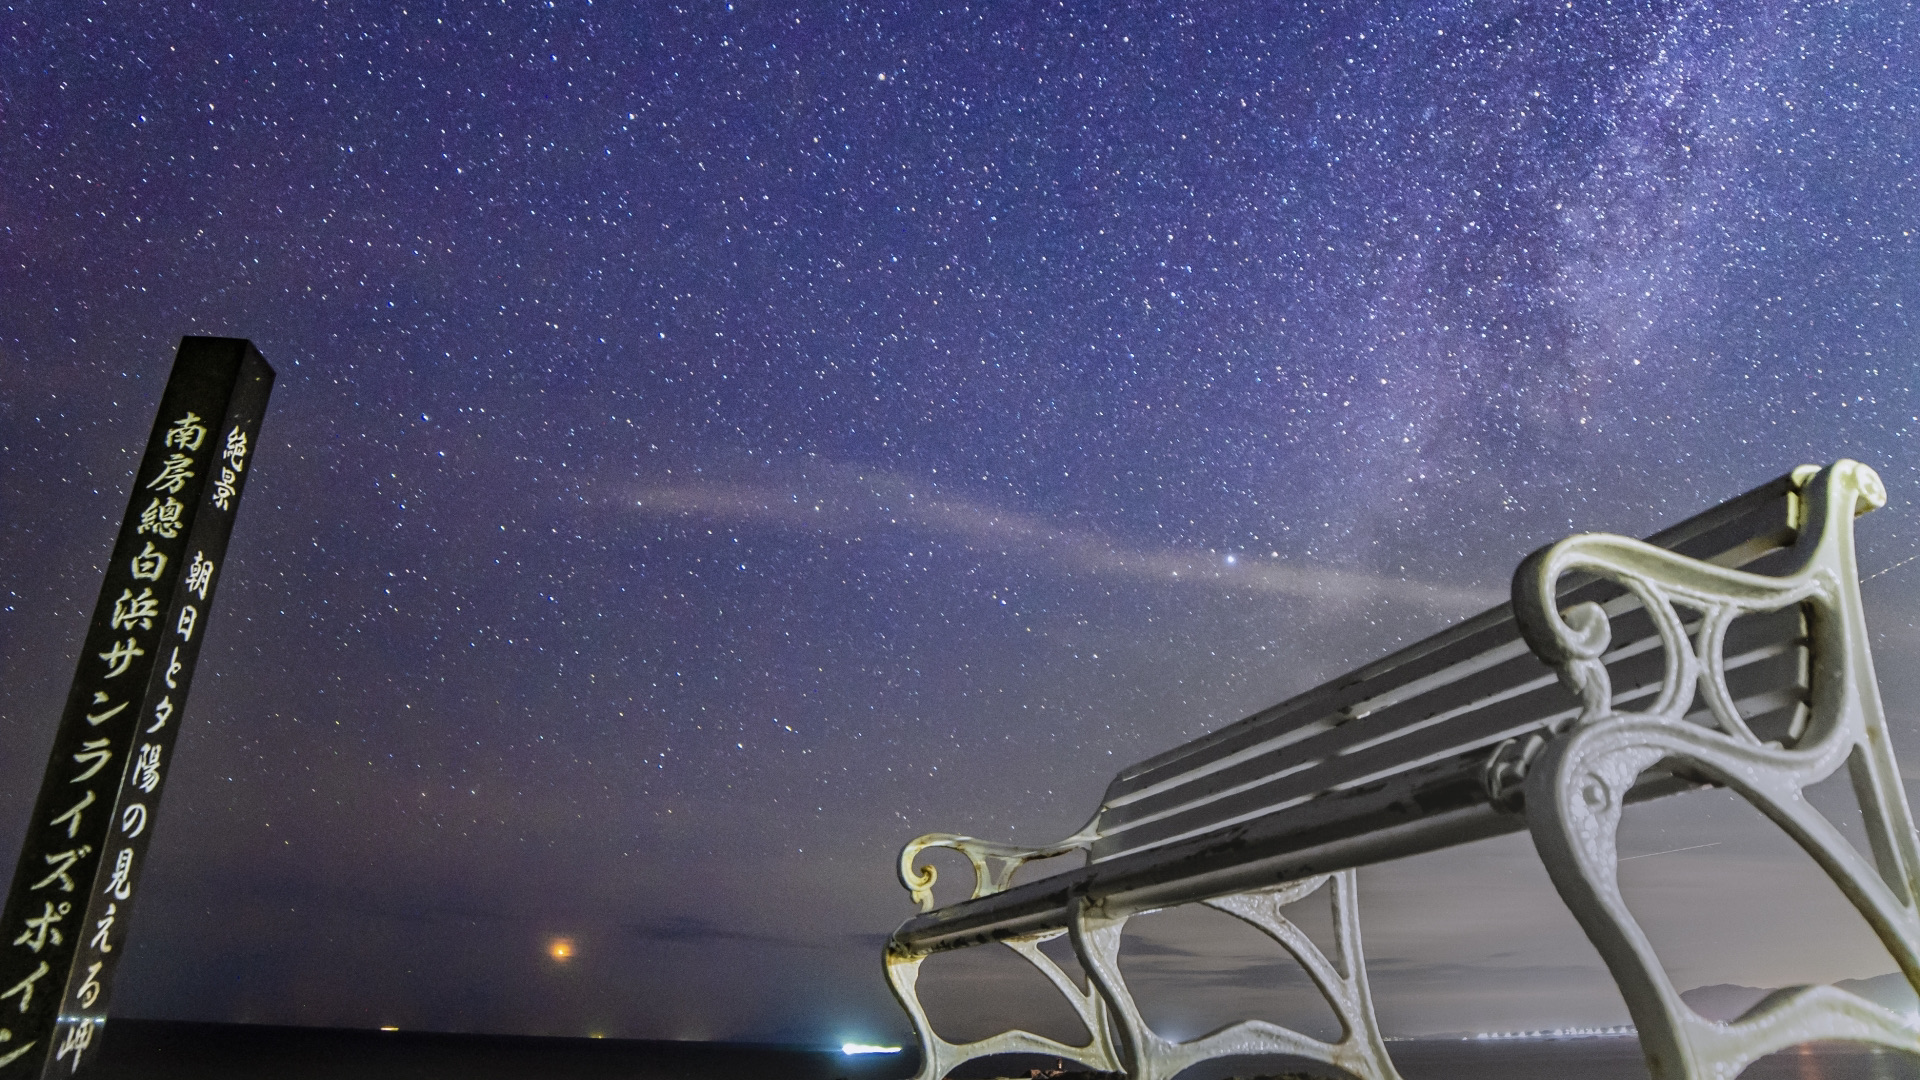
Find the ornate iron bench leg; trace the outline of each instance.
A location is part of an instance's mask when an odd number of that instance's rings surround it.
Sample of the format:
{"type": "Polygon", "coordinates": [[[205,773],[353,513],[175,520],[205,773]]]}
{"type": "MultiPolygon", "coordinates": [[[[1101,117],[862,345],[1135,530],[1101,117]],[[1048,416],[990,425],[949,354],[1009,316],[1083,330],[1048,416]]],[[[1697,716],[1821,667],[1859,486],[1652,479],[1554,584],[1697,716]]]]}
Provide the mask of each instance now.
{"type": "Polygon", "coordinates": [[[1100,1071],[1121,1071],[1111,1038],[1104,1000],[1092,985],[1083,990],[1038,946],[1063,934],[1062,930],[1033,937],[1002,942],[1043,973],[1074,1010],[1091,1037],[1086,1045],[1076,1046],[1017,1029],[972,1042],[950,1043],[935,1032],[917,995],[918,972],[926,954],[914,954],[890,948],[885,959],[888,980],[894,994],[913,1022],[921,1051],[921,1065],[915,1080],[942,1080],[951,1070],[968,1061],[998,1054],[1031,1053],[1078,1061],[1100,1071]]]}
{"type": "Polygon", "coordinates": [[[1532,837],[1554,884],[1604,959],[1623,993],[1655,1080],[1730,1080],[1755,1059],[1797,1043],[1820,1039],[1853,1040],[1920,1053],[1920,1027],[1870,1001],[1830,986],[1798,987],[1774,993],[1732,1023],[1708,1021],[1683,1002],[1619,891],[1616,842],[1624,797],[1645,771],[1656,766],[1712,780],[1738,793],[1785,831],[1815,860],[1872,927],[1913,987],[1920,987],[1920,852],[1878,695],[1859,596],[1852,538],[1852,517],[1885,502],[1879,478],[1859,463],[1843,461],[1804,480],[1800,570],[1783,577],[1761,577],[1700,563],[1642,543],[1598,534],[1572,537],[1531,556],[1515,574],[1515,609],[1530,644],[1584,700],[1575,728],[1551,740],[1526,769],[1524,807],[1532,837]],[[1739,616],[1793,608],[1804,611],[1813,664],[1805,734],[1789,745],[1756,737],[1728,692],[1723,647],[1728,625],[1739,616]],[[1561,573],[1589,572],[1625,585],[1653,620],[1667,658],[1658,701],[1643,712],[1616,711],[1604,659],[1612,635],[1606,611],[1589,602],[1560,613],[1554,590],[1561,573]],[[1804,798],[1803,790],[1846,765],[1871,842],[1871,862],[1804,798]],[[1704,700],[1712,726],[1687,719],[1696,694],[1704,700]],[[1679,609],[1699,613],[1698,629],[1688,632],[1679,609]]]}
{"type": "Polygon", "coordinates": [[[1282,1054],[1326,1062],[1365,1080],[1400,1080],[1389,1057],[1374,1014],[1360,945],[1355,870],[1330,875],[1337,958],[1330,959],[1280,910],[1327,883],[1330,877],[1319,877],[1266,890],[1217,898],[1204,903],[1252,924],[1288,951],[1304,968],[1335,1011],[1343,1030],[1340,1040],[1331,1044],[1265,1021],[1244,1020],[1188,1042],[1173,1042],[1154,1032],[1143,1019],[1118,967],[1118,951],[1126,917],[1109,917],[1093,907],[1083,907],[1072,928],[1076,953],[1106,1002],[1113,1027],[1113,1042],[1130,1080],[1168,1080],[1196,1063],[1229,1056],[1282,1054]]]}
{"type": "MultiPolygon", "coordinates": [[[[1693,734],[1642,723],[1588,728],[1548,746],[1528,776],[1527,812],[1534,841],[1553,882],[1613,973],[1636,1025],[1654,1080],[1729,1080],[1757,1058],[1801,1042],[1822,1039],[1865,1041],[1920,1053],[1920,1032],[1907,1020],[1860,997],[1828,986],[1800,987],[1774,994],[1737,1021],[1721,1023],[1703,1018],[1681,999],[1619,891],[1615,842],[1621,817],[1621,797],[1645,769],[1663,761],[1686,761],[1719,776],[1790,834],[1822,867],[1869,922],[1912,983],[1920,987],[1920,925],[1910,899],[1894,891],[1876,867],[1862,858],[1829,822],[1804,801],[1791,771],[1769,772],[1697,743],[1693,734]]],[[[1861,801],[1871,823],[1886,806],[1872,782],[1861,801]]],[[[1854,752],[1856,761],[1873,752],[1863,745],[1854,752]]]]}

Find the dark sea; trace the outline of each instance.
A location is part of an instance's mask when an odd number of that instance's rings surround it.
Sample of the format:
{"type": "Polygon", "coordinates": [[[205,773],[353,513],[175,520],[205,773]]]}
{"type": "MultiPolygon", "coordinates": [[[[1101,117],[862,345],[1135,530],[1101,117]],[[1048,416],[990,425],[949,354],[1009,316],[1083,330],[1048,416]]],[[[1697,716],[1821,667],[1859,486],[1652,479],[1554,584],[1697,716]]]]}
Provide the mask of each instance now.
{"type": "MultiPolygon", "coordinates": [[[[503,1080],[747,1080],[897,1080],[911,1075],[917,1063],[914,1053],[849,1057],[833,1050],[788,1046],[339,1030],[116,1019],[109,1022],[89,1075],[96,1080],[503,1080]]],[[[1626,1036],[1486,1041],[1430,1040],[1394,1042],[1390,1048],[1405,1080],[1647,1080],[1637,1043],[1626,1036]]],[[[1840,1044],[1811,1044],[1765,1058],[1743,1073],[1744,1080],[1920,1080],[1920,1058],[1840,1044]]],[[[1245,1060],[1183,1074],[1182,1080],[1216,1080],[1300,1071],[1340,1080],[1331,1073],[1296,1062],[1245,1060]]],[[[1054,1062],[999,1060],[997,1069],[967,1070],[964,1077],[1028,1076],[1028,1069],[1054,1062]]]]}

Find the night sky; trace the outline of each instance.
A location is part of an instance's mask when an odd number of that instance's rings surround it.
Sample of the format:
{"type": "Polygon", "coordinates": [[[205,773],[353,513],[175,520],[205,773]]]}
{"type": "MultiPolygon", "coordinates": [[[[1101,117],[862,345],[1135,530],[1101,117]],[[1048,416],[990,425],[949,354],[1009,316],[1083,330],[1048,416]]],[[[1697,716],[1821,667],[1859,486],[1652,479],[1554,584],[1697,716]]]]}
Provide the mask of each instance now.
{"type": "MultiPolygon", "coordinates": [[[[123,1015],[267,1023],[703,1039],[904,1040],[910,1032],[880,977],[880,942],[913,908],[892,874],[899,844],[931,829],[1042,843],[1077,829],[1115,771],[1499,602],[1521,556],[1574,530],[1645,534],[1802,464],[1855,456],[1881,471],[1893,502],[1861,523],[1864,590],[1899,753],[1920,769],[1920,404],[1920,17],[1900,0],[1356,0],[1346,3],[820,5],[56,2],[0,4],[0,858],[11,866],[174,347],[183,333],[251,337],[278,372],[114,998],[123,1015]]],[[[1625,1022],[1617,993],[1520,836],[1362,872],[1361,905],[1383,1023],[1397,1033],[1625,1022]]],[[[1809,862],[1739,805],[1707,792],[1630,814],[1622,874],[1680,986],[1880,975],[1894,965],[1809,862]]],[[[1238,1009],[1303,1009],[1302,976],[1225,917],[1187,911],[1140,919],[1122,962],[1168,1034],[1195,1034],[1238,1009]]],[[[954,1036],[1065,1014],[1005,949],[929,962],[929,1002],[954,1036]]]]}

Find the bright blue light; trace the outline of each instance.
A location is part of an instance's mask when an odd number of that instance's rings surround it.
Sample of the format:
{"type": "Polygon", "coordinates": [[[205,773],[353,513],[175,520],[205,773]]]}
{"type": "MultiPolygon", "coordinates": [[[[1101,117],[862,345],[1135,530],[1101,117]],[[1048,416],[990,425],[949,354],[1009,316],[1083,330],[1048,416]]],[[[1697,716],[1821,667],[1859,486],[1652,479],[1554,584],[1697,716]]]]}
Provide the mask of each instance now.
{"type": "Polygon", "coordinates": [[[871,1054],[885,1054],[900,1053],[901,1047],[897,1046],[884,1046],[847,1042],[842,1045],[842,1052],[846,1055],[871,1054]]]}

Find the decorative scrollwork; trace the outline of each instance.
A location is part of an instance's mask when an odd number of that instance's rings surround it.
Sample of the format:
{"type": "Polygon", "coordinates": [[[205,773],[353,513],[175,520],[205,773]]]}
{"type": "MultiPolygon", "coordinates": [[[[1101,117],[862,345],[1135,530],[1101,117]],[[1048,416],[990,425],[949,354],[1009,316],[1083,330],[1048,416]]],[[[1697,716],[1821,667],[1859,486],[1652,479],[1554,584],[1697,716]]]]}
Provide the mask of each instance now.
{"type": "Polygon", "coordinates": [[[1057,843],[1041,847],[1031,847],[987,841],[959,834],[931,833],[915,838],[903,847],[898,862],[899,879],[923,912],[934,910],[932,889],[939,875],[932,864],[916,865],[919,855],[930,849],[942,848],[956,851],[967,857],[975,872],[975,882],[970,898],[977,898],[1003,891],[1010,885],[1012,876],[1027,862],[1064,855],[1076,851],[1088,852],[1097,836],[1091,823],[1082,830],[1057,843]]]}
{"type": "Polygon", "coordinates": [[[1550,877],[1620,985],[1655,1080],[1726,1080],[1763,1054],[1813,1039],[1852,1039],[1920,1052],[1920,1028],[1888,1011],[1834,987],[1801,988],[1771,996],[1736,1021],[1705,1020],[1682,1000],[1618,890],[1616,837],[1626,796],[1646,771],[1657,767],[1725,785],[1762,811],[1813,857],[1876,931],[1913,985],[1920,988],[1920,851],[1879,699],[1860,602],[1852,539],[1852,518],[1885,503],[1885,490],[1871,468],[1843,460],[1823,470],[1798,470],[1792,521],[1798,570],[1769,578],[1703,563],[1636,541],[1604,535],[1574,536],[1529,557],[1515,575],[1514,610],[1526,641],[1582,699],[1582,712],[1569,731],[1547,741],[1497,778],[1508,786],[1523,773],[1528,825],[1550,877]],[[1727,688],[1724,648],[1728,627],[1738,616],[1776,611],[1798,603],[1806,610],[1813,675],[1805,727],[1790,745],[1762,741],[1742,718],[1727,688]],[[1654,704],[1637,711],[1618,709],[1604,666],[1611,635],[1607,611],[1593,603],[1557,610],[1557,580],[1573,570],[1589,573],[1626,587],[1616,615],[1636,601],[1647,610],[1666,657],[1654,704]],[[1844,764],[1848,764],[1873,851],[1867,859],[1802,794],[1844,764]],[[1712,729],[1686,720],[1696,697],[1704,699],[1712,729]],[[1683,609],[1697,614],[1690,630],[1683,609]]]}
{"type": "MultiPolygon", "coordinates": [[[[1332,1007],[1343,1028],[1339,1040],[1327,1043],[1264,1021],[1247,1020],[1184,1043],[1158,1036],[1143,1020],[1118,967],[1120,936],[1130,915],[1109,915],[1083,902],[1069,928],[1001,941],[1040,971],[1069,1004],[1088,1033],[1088,1043],[1076,1046],[1015,1028],[968,1044],[948,1042],[933,1029],[918,995],[918,978],[925,954],[891,942],[884,958],[890,987],[914,1024],[922,1055],[917,1080],[940,1080],[964,1062],[999,1054],[1036,1053],[1081,1062],[1099,1071],[1124,1072],[1135,1080],[1168,1080],[1196,1062],[1245,1054],[1285,1054],[1324,1061],[1365,1080],[1398,1080],[1374,1015],[1360,944],[1355,871],[1349,870],[1204,902],[1260,928],[1298,961],[1332,1007]],[[1330,958],[1280,911],[1329,884],[1335,930],[1334,953],[1330,958]],[[1083,989],[1039,945],[1069,932],[1075,954],[1089,978],[1083,989]]],[[[901,855],[902,878],[918,900],[934,883],[932,868],[913,865],[920,851],[941,846],[966,853],[977,869],[977,896],[1004,889],[1013,870],[1029,859],[1084,849],[1090,839],[1083,833],[1045,849],[992,844],[949,834],[931,834],[914,840],[901,855]]]]}
{"type": "Polygon", "coordinates": [[[1796,502],[1804,507],[1828,503],[1826,515],[1800,510],[1807,518],[1795,549],[1805,558],[1802,570],[1780,578],[1706,564],[1638,540],[1603,534],[1576,535],[1536,552],[1521,563],[1514,576],[1514,615],[1524,639],[1582,701],[1577,727],[1627,712],[1617,709],[1605,662],[1612,637],[1610,616],[1639,606],[1650,617],[1665,657],[1665,668],[1655,701],[1635,714],[1677,721],[1702,697],[1717,726],[1729,737],[1751,745],[1762,744],[1740,716],[1727,689],[1723,648],[1727,630],[1735,618],[1805,604],[1814,610],[1816,632],[1825,631],[1824,650],[1837,656],[1847,643],[1836,637],[1842,596],[1840,559],[1851,573],[1851,516],[1885,503],[1885,490],[1871,468],[1844,460],[1808,479],[1796,502]],[[1623,586],[1628,595],[1604,607],[1588,601],[1560,611],[1556,598],[1561,577],[1581,571],[1623,586]],[[1838,544],[1834,515],[1846,516],[1845,544],[1838,544]],[[1698,613],[1690,630],[1681,610],[1698,613]]]}
{"type": "Polygon", "coordinates": [[[1119,970],[1118,955],[1121,933],[1128,916],[1109,915],[1085,904],[1074,921],[1073,938],[1077,956],[1106,1000],[1106,1014],[1113,1029],[1110,1041],[1130,1080],[1170,1080],[1198,1063],[1222,1058],[1255,1055],[1287,1055],[1325,1062],[1363,1080],[1399,1080],[1375,1018],[1360,943],[1355,870],[1346,870],[1257,891],[1216,897],[1203,903],[1257,927],[1296,959],[1331,1006],[1343,1030],[1337,1042],[1326,1042],[1264,1020],[1242,1020],[1183,1043],[1161,1036],[1145,1022],[1119,970]],[[1328,884],[1335,929],[1335,956],[1329,957],[1280,910],[1328,884]]]}
{"type": "Polygon", "coordinates": [[[935,1031],[918,996],[918,977],[926,956],[890,945],[884,960],[890,988],[911,1019],[921,1048],[921,1064],[914,1080],[940,1080],[966,1061],[1003,1054],[1037,1054],[1079,1062],[1099,1071],[1118,1072],[1121,1068],[1104,999],[1094,986],[1079,987],[1064,970],[1040,949],[1040,945],[1067,932],[1062,929],[1001,942],[1039,970],[1065,999],[1089,1035],[1087,1044],[1075,1046],[1017,1028],[965,1044],[949,1042],[935,1031]]]}

